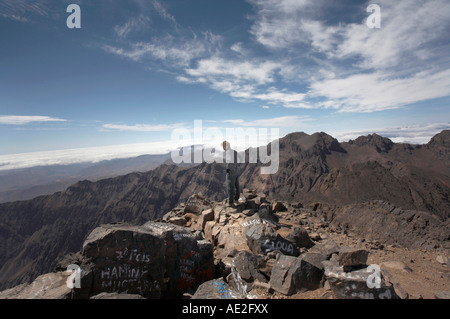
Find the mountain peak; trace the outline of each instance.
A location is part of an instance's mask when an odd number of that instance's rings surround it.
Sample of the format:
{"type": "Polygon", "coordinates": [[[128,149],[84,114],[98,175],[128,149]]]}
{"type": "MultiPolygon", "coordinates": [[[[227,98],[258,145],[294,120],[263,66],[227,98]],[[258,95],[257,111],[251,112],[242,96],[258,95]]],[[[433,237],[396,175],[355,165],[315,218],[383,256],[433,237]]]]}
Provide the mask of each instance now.
{"type": "Polygon", "coordinates": [[[443,131],[437,134],[433,137],[431,139],[428,143],[427,145],[430,146],[441,146],[448,147],[450,144],[450,130],[443,130],[443,131]]]}
{"type": "Polygon", "coordinates": [[[374,146],[378,152],[387,152],[391,149],[394,144],[389,138],[383,137],[375,133],[370,135],[365,136],[361,136],[354,140],[350,141],[351,144],[354,144],[359,146],[363,146],[367,145],[374,146]]]}

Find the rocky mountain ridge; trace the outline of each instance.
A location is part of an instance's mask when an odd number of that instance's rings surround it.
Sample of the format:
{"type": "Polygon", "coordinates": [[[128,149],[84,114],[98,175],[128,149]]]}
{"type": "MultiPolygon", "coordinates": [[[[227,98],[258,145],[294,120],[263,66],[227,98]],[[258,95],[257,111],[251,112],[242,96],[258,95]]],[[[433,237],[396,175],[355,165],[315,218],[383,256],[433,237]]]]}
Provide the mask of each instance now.
{"type": "MultiPolygon", "coordinates": [[[[450,183],[449,150],[449,131],[444,131],[424,145],[395,144],[384,138],[373,135],[342,143],[322,132],[311,135],[303,133],[290,134],[280,140],[279,171],[273,175],[260,175],[259,170],[262,164],[243,164],[240,180],[241,186],[257,190],[265,194],[268,199],[275,199],[291,203],[313,204],[326,213],[328,217],[350,227],[358,211],[368,210],[368,214],[362,214],[360,225],[372,225],[372,229],[361,228],[360,233],[384,234],[377,230],[375,223],[367,223],[377,217],[372,211],[381,211],[386,224],[392,212],[405,219],[390,230],[391,242],[408,247],[432,247],[445,244],[446,236],[440,224],[445,225],[450,213],[449,188],[450,183]],[[396,235],[402,227],[414,221],[415,231],[411,236],[396,235]],[[423,222],[427,229],[420,232],[419,222],[423,222]]],[[[203,163],[195,167],[187,168],[170,165],[163,165],[146,173],[135,173],[94,182],[81,181],[61,192],[27,201],[0,204],[0,289],[6,289],[24,282],[30,282],[38,276],[54,269],[58,260],[68,253],[79,251],[87,235],[97,226],[114,222],[125,222],[138,225],[160,218],[178,204],[187,200],[192,194],[199,193],[213,201],[219,201],[226,197],[224,184],[225,172],[222,165],[203,163]]]]}
{"type": "MultiPolygon", "coordinates": [[[[448,256],[450,250],[440,249],[437,257],[431,265],[426,265],[428,272],[425,277],[409,260],[410,267],[398,259],[397,251],[389,256],[395,260],[382,261],[379,256],[395,250],[397,245],[383,244],[377,240],[361,237],[356,242],[351,240],[353,230],[358,229],[357,225],[351,228],[345,227],[335,220],[329,220],[320,205],[305,207],[298,203],[291,205],[278,201],[268,202],[264,193],[244,189],[238,204],[232,208],[224,202],[214,202],[196,194],[164,215],[161,221],[151,221],[141,225],[119,223],[103,225],[94,229],[86,239],[80,252],[68,255],[59,262],[54,272],[42,275],[29,284],[23,284],[0,293],[0,298],[11,299],[33,298],[92,299],[186,298],[199,299],[277,299],[282,298],[371,299],[448,298],[449,291],[444,290],[450,282],[448,256]],[[440,280],[439,284],[433,282],[438,275],[440,280]],[[426,285],[417,285],[421,280],[426,285]],[[412,282],[414,289],[409,289],[412,282]]],[[[385,202],[375,204],[384,207],[385,202]]]]}

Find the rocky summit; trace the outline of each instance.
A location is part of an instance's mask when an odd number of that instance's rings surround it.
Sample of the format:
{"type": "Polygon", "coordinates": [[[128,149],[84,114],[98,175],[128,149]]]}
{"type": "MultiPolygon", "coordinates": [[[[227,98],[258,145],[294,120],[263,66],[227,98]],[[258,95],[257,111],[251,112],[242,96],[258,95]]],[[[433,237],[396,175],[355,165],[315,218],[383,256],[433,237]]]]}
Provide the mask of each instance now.
{"type": "Polygon", "coordinates": [[[266,298],[293,296],[318,298],[325,287],[332,287],[333,280],[322,280],[326,274],[347,274],[346,270],[364,267],[361,261],[367,256],[367,268],[372,264],[405,265],[389,270],[392,276],[410,295],[434,298],[436,289],[448,291],[448,263],[450,244],[450,131],[443,131],[432,138],[429,143],[421,145],[398,143],[374,134],[341,143],[323,132],[313,134],[293,133],[279,139],[279,170],[273,175],[260,175],[261,163],[245,163],[241,165],[240,184],[242,188],[241,201],[236,207],[229,207],[221,200],[226,197],[224,164],[205,162],[195,166],[181,167],[168,163],[146,172],[138,172],[94,182],[87,180],[80,181],[60,192],[28,200],[0,204],[0,290],[12,289],[17,293],[27,294],[35,288],[39,291],[35,296],[47,296],[39,287],[49,281],[55,285],[62,280],[68,265],[78,265],[82,270],[81,282],[91,279],[96,289],[104,284],[103,298],[112,291],[132,292],[147,291],[145,298],[164,298],[181,294],[173,292],[175,281],[185,282],[185,293],[195,294],[195,287],[205,279],[216,281],[221,278],[232,287],[224,274],[228,272],[244,282],[240,287],[267,292],[266,298]],[[124,245],[111,248],[120,251],[151,259],[145,243],[133,243],[134,238],[144,238],[161,247],[155,265],[153,282],[150,286],[128,277],[125,282],[106,281],[109,268],[111,277],[137,275],[144,277],[150,272],[135,262],[122,264],[110,250],[106,256],[89,255],[87,244],[95,234],[104,240],[97,247],[110,246],[128,238],[124,245]],[[173,273],[171,269],[178,269],[183,256],[195,251],[195,256],[205,258],[206,240],[213,248],[214,275],[197,280],[191,273],[173,273]],[[359,254],[346,256],[347,261],[360,260],[360,266],[342,264],[345,254],[340,249],[345,247],[360,250],[359,254]],[[174,240],[178,243],[175,261],[165,250],[174,240]],[[196,240],[185,238],[182,245],[174,238],[187,231],[196,240]],[[176,228],[161,233],[157,230],[159,222],[176,228]],[[273,273],[292,279],[277,285],[273,273]],[[342,271],[324,269],[324,261],[334,262],[327,267],[342,267],[342,271]],[[278,260],[281,253],[281,261],[295,266],[287,272],[278,260]],[[103,270],[105,283],[97,281],[103,270]],[[157,276],[164,268],[168,272],[161,277],[157,276]],[[243,260],[252,261],[249,265],[241,266],[243,260]],[[298,278],[312,273],[308,280],[298,278]],[[421,285],[411,285],[412,278],[421,285]],[[408,266],[413,272],[403,272],[408,266]]]}
{"type": "Polygon", "coordinates": [[[328,218],[314,204],[309,207],[277,201],[268,201],[263,193],[245,189],[236,205],[230,206],[224,201],[211,201],[200,194],[195,194],[167,213],[158,221],[150,221],[140,225],[120,223],[105,224],[95,228],[87,237],[80,252],[66,256],[60,260],[54,272],[42,275],[30,283],[17,286],[0,293],[0,299],[29,298],[97,299],[180,298],[205,299],[302,298],[369,299],[399,299],[428,297],[429,292],[436,298],[445,296],[447,292],[442,288],[447,287],[450,279],[445,257],[441,252],[430,271],[440,267],[443,283],[428,290],[433,283],[430,275],[420,277],[424,261],[419,260],[410,267],[398,259],[398,251],[412,251],[359,237],[328,218]],[[423,280],[426,285],[410,289],[411,283],[423,280]],[[385,260],[390,257],[397,260],[385,260]]]}

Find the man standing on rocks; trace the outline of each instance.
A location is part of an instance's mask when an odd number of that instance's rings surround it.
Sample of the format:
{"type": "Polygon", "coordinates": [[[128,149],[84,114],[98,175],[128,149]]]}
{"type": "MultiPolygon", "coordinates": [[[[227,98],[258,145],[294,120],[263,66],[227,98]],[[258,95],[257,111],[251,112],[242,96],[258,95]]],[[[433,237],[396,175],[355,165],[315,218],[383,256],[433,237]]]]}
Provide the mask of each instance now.
{"type": "Polygon", "coordinates": [[[226,181],[228,193],[228,206],[234,206],[234,201],[238,201],[240,194],[238,176],[239,178],[238,165],[237,161],[238,157],[236,150],[231,149],[229,142],[225,141],[222,144],[224,151],[224,158],[226,165],[226,181]]]}

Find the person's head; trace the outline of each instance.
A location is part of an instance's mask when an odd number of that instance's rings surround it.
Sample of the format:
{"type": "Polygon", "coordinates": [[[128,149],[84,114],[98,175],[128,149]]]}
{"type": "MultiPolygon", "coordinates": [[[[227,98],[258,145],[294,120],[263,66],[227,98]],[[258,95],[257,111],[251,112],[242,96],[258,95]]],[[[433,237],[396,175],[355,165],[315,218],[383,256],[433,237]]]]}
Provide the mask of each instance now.
{"type": "Polygon", "coordinates": [[[230,146],[229,142],[225,141],[223,141],[222,144],[224,151],[228,151],[226,150],[230,149],[230,146]]]}

